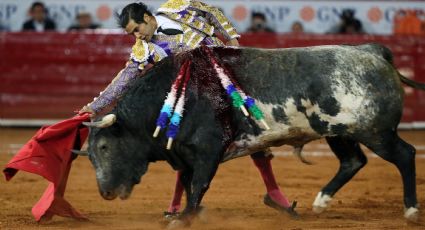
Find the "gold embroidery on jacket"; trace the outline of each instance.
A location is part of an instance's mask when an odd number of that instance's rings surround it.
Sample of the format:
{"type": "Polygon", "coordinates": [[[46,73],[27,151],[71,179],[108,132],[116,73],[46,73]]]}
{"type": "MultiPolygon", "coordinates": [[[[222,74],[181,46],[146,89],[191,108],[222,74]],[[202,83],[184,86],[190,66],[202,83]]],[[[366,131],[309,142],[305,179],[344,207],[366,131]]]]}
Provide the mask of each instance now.
{"type": "MultiPolygon", "coordinates": [[[[212,21],[210,20],[215,20],[219,23],[222,28],[218,28],[222,34],[228,38],[236,38],[241,36],[237,34],[236,30],[231,24],[220,10],[215,7],[212,7],[202,2],[196,1],[191,1],[190,7],[192,7],[198,9],[202,11],[207,12],[206,19],[212,21]]],[[[211,30],[208,32],[212,33],[215,31],[211,30]]],[[[209,29],[208,27],[207,30],[209,29]]]]}
{"type": "Polygon", "coordinates": [[[145,41],[138,38],[137,38],[135,43],[132,48],[131,58],[135,61],[140,63],[146,61],[149,55],[149,50],[148,45],[145,41]]]}
{"type": "Polygon", "coordinates": [[[162,4],[158,10],[158,12],[163,12],[161,11],[168,12],[179,12],[187,8],[190,4],[190,0],[170,0],[163,4],[162,4]]]}
{"type": "Polygon", "coordinates": [[[136,43],[134,44],[132,48],[132,52],[130,56],[132,61],[139,63],[138,68],[141,70],[145,69],[144,68],[148,63],[149,58],[151,58],[153,62],[157,62],[164,58],[166,56],[161,56],[161,54],[155,50],[155,45],[152,43],[148,43],[145,41],[140,39],[136,39],[136,43]]]}

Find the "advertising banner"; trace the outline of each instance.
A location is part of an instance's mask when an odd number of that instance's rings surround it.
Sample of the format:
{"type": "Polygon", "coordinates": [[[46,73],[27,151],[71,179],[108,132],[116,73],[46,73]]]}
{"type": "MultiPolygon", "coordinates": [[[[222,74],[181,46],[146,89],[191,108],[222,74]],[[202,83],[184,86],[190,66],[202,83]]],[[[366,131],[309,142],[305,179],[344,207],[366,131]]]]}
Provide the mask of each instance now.
{"type": "MultiPolygon", "coordinates": [[[[425,1],[365,1],[361,0],[353,1],[308,1],[300,0],[296,1],[274,0],[203,0],[207,3],[220,8],[240,32],[244,32],[249,27],[252,12],[263,12],[271,28],[278,32],[289,32],[291,26],[296,20],[303,24],[306,31],[312,33],[328,33],[339,21],[342,10],[347,9],[352,9],[355,13],[355,17],[361,21],[366,32],[372,34],[391,34],[393,27],[393,19],[396,12],[400,9],[405,9],[414,10],[420,13],[420,17],[425,17],[425,1]]],[[[69,26],[75,22],[76,15],[80,12],[90,12],[95,22],[101,24],[102,28],[109,29],[116,29],[117,25],[114,16],[117,12],[120,12],[123,7],[134,1],[120,0],[43,0],[48,9],[49,16],[57,23],[57,27],[59,31],[66,31],[69,26]]],[[[23,22],[28,19],[28,10],[33,1],[31,0],[0,0],[0,26],[11,31],[17,31],[21,30],[23,22]]],[[[166,0],[146,0],[141,2],[146,3],[153,12],[166,0]]]]}

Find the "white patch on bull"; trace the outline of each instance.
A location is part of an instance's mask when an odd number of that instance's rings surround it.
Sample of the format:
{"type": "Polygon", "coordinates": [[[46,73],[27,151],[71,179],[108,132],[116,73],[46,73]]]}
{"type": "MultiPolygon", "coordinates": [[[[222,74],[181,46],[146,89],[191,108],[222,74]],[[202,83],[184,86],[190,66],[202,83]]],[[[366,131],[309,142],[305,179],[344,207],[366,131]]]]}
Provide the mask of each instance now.
{"type": "Polygon", "coordinates": [[[318,115],[322,119],[329,122],[334,125],[340,123],[350,126],[350,124],[358,123],[359,124],[366,124],[369,120],[369,119],[374,117],[375,110],[375,106],[370,106],[370,100],[367,96],[370,89],[361,82],[365,75],[371,68],[378,69],[384,68],[383,62],[371,53],[354,50],[349,47],[340,47],[341,52],[335,52],[335,57],[337,69],[332,73],[330,77],[333,96],[340,104],[340,111],[334,118],[318,115]],[[350,55],[347,54],[349,49],[350,55]]]}
{"type": "Polygon", "coordinates": [[[102,181],[106,180],[105,179],[103,176],[104,174],[103,175],[103,170],[99,167],[97,168],[96,169],[96,177],[99,182],[102,181]]]}
{"type": "MultiPolygon", "coordinates": [[[[97,178],[99,182],[103,182],[103,181],[108,179],[109,178],[105,178],[105,171],[109,171],[111,168],[111,161],[110,161],[108,156],[106,155],[100,155],[103,154],[99,152],[97,154],[98,156],[96,160],[97,165],[96,170],[96,178],[97,178]]],[[[97,143],[97,144],[96,148],[98,152],[101,148],[103,146],[107,144],[107,140],[105,138],[101,137],[97,143]]]]}
{"type": "Polygon", "coordinates": [[[383,65],[373,54],[366,52],[354,50],[350,47],[330,46],[323,46],[321,47],[311,47],[312,51],[332,49],[334,50],[339,50],[339,52],[334,52],[337,68],[330,74],[329,78],[331,81],[332,96],[339,102],[340,112],[335,116],[331,116],[322,112],[321,108],[317,104],[313,104],[309,99],[301,99],[301,103],[306,109],[307,116],[310,116],[314,113],[318,115],[321,121],[329,122],[328,131],[331,125],[343,124],[349,127],[353,124],[360,123],[366,124],[369,119],[374,117],[374,113],[373,106],[369,106],[371,101],[366,97],[368,89],[362,84],[359,76],[364,76],[370,66],[366,66],[362,61],[370,63],[374,68],[378,68],[383,65]],[[349,49],[350,55],[346,55],[349,49]]]}
{"type": "MultiPolygon", "coordinates": [[[[267,136],[272,137],[281,136],[283,137],[290,132],[289,129],[291,128],[295,128],[299,131],[307,135],[317,136],[318,135],[311,127],[307,118],[303,113],[298,111],[295,104],[295,99],[291,98],[286,101],[284,105],[265,104],[258,100],[256,102],[257,105],[264,114],[264,118],[271,128],[271,130],[263,131],[261,135],[257,136],[252,135],[248,135],[246,139],[240,141],[244,144],[251,145],[256,142],[263,137],[267,136]],[[283,123],[275,120],[273,113],[273,109],[277,109],[279,106],[283,107],[285,114],[284,114],[288,119],[288,124],[283,123]]],[[[256,121],[258,126],[263,127],[260,121],[256,121]]]]}
{"type": "Polygon", "coordinates": [[[348,126],[353,123],[357,122],[357,114],[366,108],[360,108],[363,104],[365,102],[363,98],[356,97],[351,94],[343,94],[335,90],[335,98],[340,104],[340,112],[336,116],[332,116],[328,114],[323,113],[321,109],[318,104],[314,104],[309,100],[301,99],[301,103],[306,109],[306,114],[310,117],[314,113],[319,116],[320,120],[328,122],[328,131],[331,127],[331,125],[343,124],[348,126]]]}
{"type": "Polygon", "coordinates": [[[417,221],[419,217],[419,209],[415,207],[411,207],[407,209],[405,209],[404,216],[407,219],[413,221],[417,221]]]}
{"type": "MultiPolygon", "coordinates": [[[[312,135],[316,136],[317,134],[311,127],[307,118],[304,113],[297,110],[297,107],[293,98],[289,98],[283,105],[269,104],[265,104],[258,100],[256,102],[257,105],[264,114],[264,118],[271,128],[271,131],[265,131],[264,133],[268,133],[280,132],[278,133],[288,132],[289,128],[296,128],[301,132],[307,135],[312,135]],[[282,122],[276,121],[273,115],[273,110],[278,108],[282,107],[285,114],[282,114],[287,117],[288,125],[282,122]]],[[[261,123],[257,121],[257,124],[262,127],[261,123]]]]}
{"type": "Polygon", "coordinates": [[[326,194],[322,194],[322,192],[319,192],[316,197],[313,203],[313,211],[316,213],[321,213],[328,207],[330,202],[331,202],[332,198],[332,197],[326,194]]]}
{"type": "MultiPolygon", "coordinates": [[[[313,130],[310,125],[308,120],[305,115],[297,110],[294,99],[291,98],[286,101],[284,105],[265,104],[258,100],[256,102],[257,105],[264,114],[264,118],[271,128],[270,130],[265,130],[259,136],[251,135],[247,135],[243,138],[232,143],[225,155],[223,161],[226,161],[235,158],[251,154],[258,150],[256,146],[264,145],[264,143],[288,139],[297,136],[303,135],[305,139],[315,139],[320,138],[320,135],[313,130]],[[273,109],[280,107],[284,107],[285,115],[288,119],[288,124],[283,123],[275,120],[274,116],[272,114],[273,109]]],[[[259,127],[263,127],[261,122],[256,121],[259,127]]]]}

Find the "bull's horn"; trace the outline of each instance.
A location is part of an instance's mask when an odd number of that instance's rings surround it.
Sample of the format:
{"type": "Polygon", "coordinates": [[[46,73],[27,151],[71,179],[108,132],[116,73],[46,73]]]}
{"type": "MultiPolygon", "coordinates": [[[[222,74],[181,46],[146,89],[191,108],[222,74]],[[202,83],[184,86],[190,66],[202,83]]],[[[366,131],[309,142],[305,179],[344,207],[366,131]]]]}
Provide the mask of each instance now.
{"type": "Polygon", "coordinates": [[[102,120],[94,122],[83,122],[83,125],[90,127],[94,127],[103,128],[111,126],[116,120],[116,118],[115,114],[108,114],[102,118],[102,120]]]}
{"type": "Polygon", "coordinates": [[[80,156],[88,156],[88,151],[84,151],[72,149],[71,152],[80,156]]]}

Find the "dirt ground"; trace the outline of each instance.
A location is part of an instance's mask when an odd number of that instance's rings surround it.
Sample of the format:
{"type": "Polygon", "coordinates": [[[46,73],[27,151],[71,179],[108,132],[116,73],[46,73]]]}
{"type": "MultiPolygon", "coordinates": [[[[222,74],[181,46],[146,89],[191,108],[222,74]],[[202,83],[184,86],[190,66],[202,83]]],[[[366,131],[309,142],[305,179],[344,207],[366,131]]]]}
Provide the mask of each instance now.
{"type": "MultiPolygon", "coordinates": [[[[291,155],[289,148],[278,148],[274,149],[278,156],[273,159],[274,170],[280,186],[290,199],[299,201],[297,209],[302,218],[295,220],[262,204],[262,200],[265,190],[258,172],[249,157],[233,160],[222,165],[203,201],[206,208],[205,218],[196,220],[191,229],[329,229],[425,229],[425,215],[421,214],[421,221],[415,224],[407,223],[403,217],[402,187],[400,175],[394,166],[368,152],[369,163],[344,187],[337,193],[328,210],[319,215],[312,212],[311,205],[318,191],[328,182],[338,169],[338,161],[331,153],[324,140],[307,145],[304,151],[308,159],[315,163],[311,166],[303,164],[291,155]]],[[[151,164],[147,174],[142,179],[142,183],[136,186],[130,198],[124,201],[119,200],[109,201],[103,200],[98,192],[95,177],[95,173],[88,159],[80,157],[74,161],[66,192],[67,200],[91,219],[87,222],[81,222],[66,218],[56,217],[50,222],[39,224],[35,222],[31,214],[32,205],[39,199],[47,185],[46,179],[20,171],[10,183],[0,178],[0,229],[69,229],[73,228],[90,229],[164,229],[166,224],[161,215],[171,199],[175,176],[170,166],[163,162],[151,164]]],[[[0,128],[0,165],[4,166],[24,143],[35,133],[36,129],[10,129],[0,128]]],[[[417,190],[419,203],[425,208],[425,131],[402,131],[400,136],[417,147],[417,190]]]]}

